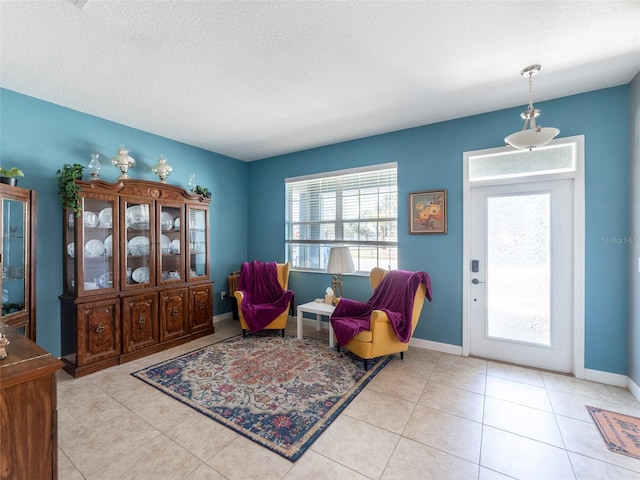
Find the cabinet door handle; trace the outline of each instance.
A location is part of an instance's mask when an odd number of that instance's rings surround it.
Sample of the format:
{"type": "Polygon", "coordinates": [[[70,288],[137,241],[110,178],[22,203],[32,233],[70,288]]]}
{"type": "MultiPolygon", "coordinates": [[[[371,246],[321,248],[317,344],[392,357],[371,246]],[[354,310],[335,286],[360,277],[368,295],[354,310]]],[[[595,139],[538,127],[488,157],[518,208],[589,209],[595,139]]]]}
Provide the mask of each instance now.
{"type": "Polygon", "coordinates": [[[99,322],[95,330],[96,333],[99,334],[103,333],[105,329],[102,322],[99,322]]]}
{"type": "Polygon", "coordinates": [[[199,304],[199,308],[200,310],[204,310],[205,309],[204,302],[201,301],[199,304]]]}
{"type": "Polygon", "coordinates": [[[143,314],[140,314],[138,319],[137,321],[140,326],[142,326],[145,322],[146,320],[143,314]]]}
{"type": "Polygon", "coordinates": [[[179,312],[177,308],[174,308],[172,311],[172,315],[173,317],[177,317],[179,314],[179,312]]]}

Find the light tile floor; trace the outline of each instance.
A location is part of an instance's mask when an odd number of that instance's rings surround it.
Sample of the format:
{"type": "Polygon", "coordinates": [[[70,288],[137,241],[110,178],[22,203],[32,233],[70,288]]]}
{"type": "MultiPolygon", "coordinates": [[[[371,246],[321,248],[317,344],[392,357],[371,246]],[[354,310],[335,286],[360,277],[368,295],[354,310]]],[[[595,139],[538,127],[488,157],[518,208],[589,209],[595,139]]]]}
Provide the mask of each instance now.
{"type": "MultiPolygon", "coordinates": [[[[640,417],[640,404],[627,390],[550,373],[414,348],[406,352],[404,361],[396,357],[357,397],[295,464],[213,421],[130,376],[131,372],[241,332],[237,321],[227,320],[217,323],[215,335],[75,380],[62,371],[58,375],[59,445],[59,480],[117,480],[232,479],[358,479],[405,480],[416,479],[495,480],[512,478],[541,480],[640,479],[640,460],[609,452],[584,405],[596,406],[640,417]]],[[[305,335],[327,337],[327,332],[305,325],[305,335]]],[[[295,333],[294,318],[288,328],[295,333]]]]}

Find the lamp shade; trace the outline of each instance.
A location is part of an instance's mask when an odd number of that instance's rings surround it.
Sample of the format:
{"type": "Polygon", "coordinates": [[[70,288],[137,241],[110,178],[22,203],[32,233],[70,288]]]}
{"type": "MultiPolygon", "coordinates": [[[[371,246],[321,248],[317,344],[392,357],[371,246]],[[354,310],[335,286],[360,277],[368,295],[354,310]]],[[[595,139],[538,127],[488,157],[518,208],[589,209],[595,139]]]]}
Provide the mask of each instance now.
{"type": "Polygon", "coordinates": [[[331,247],[327,268],[327,272],[336,274],[351,273],[355,271],[355,269],[349,247],[343,246],[338,247],[331,247]]]}
{"type": "Polygon", "coordinates": [[[504,139],[507,144],[517,149],[529,149],[538,148],[543,146],[550,142],[555,137],[559,134],[559,129],[550,127],[538,127],[519,131],[508,136],[504,139]]]}

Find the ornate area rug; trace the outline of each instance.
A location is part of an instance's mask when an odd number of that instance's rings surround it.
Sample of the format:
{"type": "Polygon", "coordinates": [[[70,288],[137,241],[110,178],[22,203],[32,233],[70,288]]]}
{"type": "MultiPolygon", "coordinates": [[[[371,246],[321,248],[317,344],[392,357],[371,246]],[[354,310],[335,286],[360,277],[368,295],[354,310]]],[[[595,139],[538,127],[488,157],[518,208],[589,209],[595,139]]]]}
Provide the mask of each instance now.
{"type": "Polygon", "coordinates": [[[630,456],[635,458],[640,459],[640,418],[634,417],[590,406],[586,407],[599,430],[605,442],[607,447],[610,451],[630,456]]]}
{"type": "Polygon", "coordinates": [[[358,394],[362,389],[393,357],[386,357],[370,360],[368,372],[364,370],[363,361],[343,349],[340,353],[329,348],[328,342],[309,338],[299,340],[291,336],[279,337],[280,331],[254,335],[240,336],[208,346],[132,373],[136,377],[250,439],[292,461],[296,461],[304,452],[358,394]]]}

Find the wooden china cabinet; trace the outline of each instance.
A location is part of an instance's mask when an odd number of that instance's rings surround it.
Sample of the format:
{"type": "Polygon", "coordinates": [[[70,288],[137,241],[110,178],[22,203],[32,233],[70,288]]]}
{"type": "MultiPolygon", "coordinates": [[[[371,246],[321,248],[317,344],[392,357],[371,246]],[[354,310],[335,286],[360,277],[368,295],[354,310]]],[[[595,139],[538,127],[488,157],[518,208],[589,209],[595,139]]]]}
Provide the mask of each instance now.
{"type": "Polygon", "coordinates": [[[0,283],[2,312],[0,322],[11,326],[31,340],[36,341],[36,278],[35,274],[36,256],[36,219],[37,197],[36,191],[0,183],[0,196],[2,207],[0,214],[0,264],[2,272],[0,283]]]}
{"type": "Polygon", "coordinates": [[[77,377],[162,350],[213,332],[213,283],[210,279],[209,242],[209,199],[169,184],[142,180],[128,179],[111,184],[100,180],[75,182],[81,187],[82,213],[79,217],[69,210],[65,211],[63,221],[64,291],[61,297],[62,355],[65,370],[77,377]]]}

